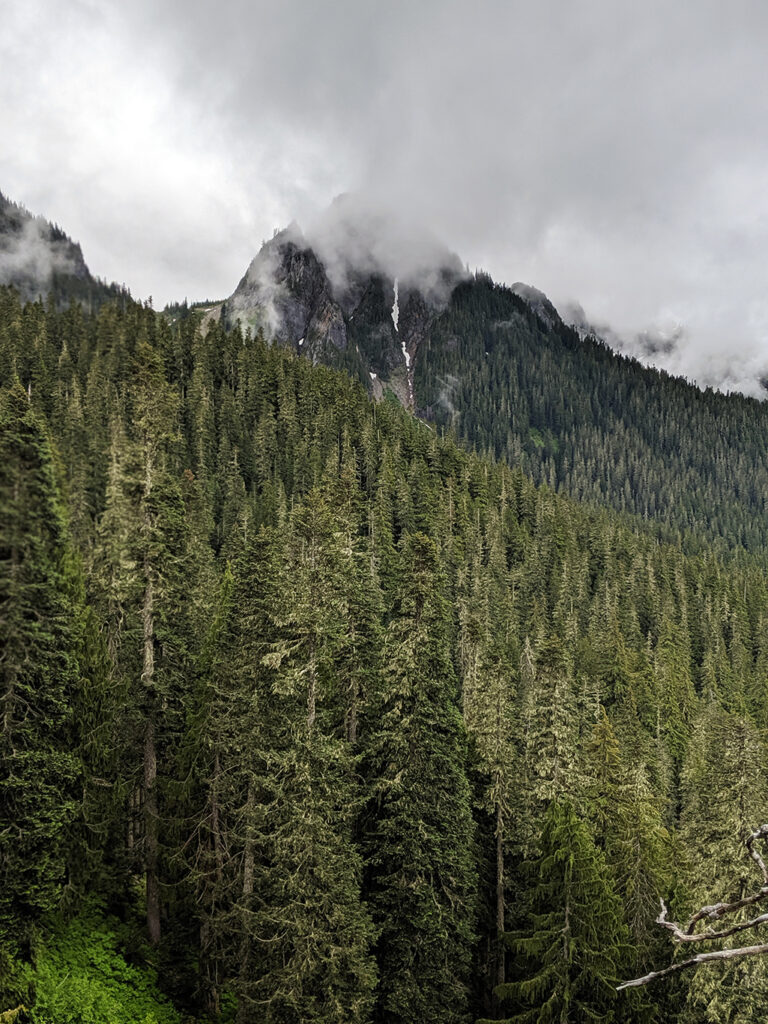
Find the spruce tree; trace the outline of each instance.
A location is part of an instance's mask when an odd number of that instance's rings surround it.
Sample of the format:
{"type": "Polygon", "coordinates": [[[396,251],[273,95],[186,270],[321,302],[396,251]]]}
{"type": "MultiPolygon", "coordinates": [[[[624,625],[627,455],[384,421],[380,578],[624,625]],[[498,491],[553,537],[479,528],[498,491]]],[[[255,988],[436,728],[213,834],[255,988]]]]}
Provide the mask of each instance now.
{"type": "Polygon", "coordinates": [[[515,967],[519,978],[499,988],[498,993],[513,1011],[506,1020],[534,1024],[626,1020],[618,1011],[616,987],[628,949],[628,933],[622,917],[622,910],[602,854],[596,848],[589,827],[578,817],[570,800],[553,800],[546,811],[540,842],[540,854],[527,865],[532,888],[527,930],[509,936],[510,945],[517,957],[515,967]]]}
{"type": "Polygon", "coordinates": [[[480,565],[480,553],[471,569],[466,594],[460,605],[459,651],[462,674],[462,710],[468,733],[475,746],[480,765],[483,787],[480,797],[484,811],[491,817],[494,836],[493,858],[495,881],[493,896],[493,929],[495,944],[492,968],[493,985],[504,984],[506,952],[502,939],[506,926],[506,888],[505,844],[515,831],[515,824],[512,820],[513,790],[519,774],[519,755],[515,745],[516,738],[514,705],[516,674],[512,668],[519,660],[516,648],[514,614],[508,582],[500,521],[494,516],[488,546],[488,565],[480,565]]]}
{"type": "Polygon", "coordinates": [[[59,907],[67,881],[73,823],[78,812],[81,771],[74,709],[78,698],[80,667],[78,661],[82,610],[73,559],[69,548],[64,510],[54,468],[54,458],[45,425],[30,406],[28,395],[17,379],[0,400],[0,677],[0,948],[6,953],[25,947],[41,914],[59,907]]]}
{"type": "Polygon", "coordinates": [[[257,901],[251,924],[258,954],[257,973],[244,995],[254,1015],[243,1019],[289,1024],[313,1021],[329,1024],[363,1024],[369,1019],[377,973],[371,951],[375,932],[367,909],[361,899],[362,858],[354,843],[354,825],[360,801],[352,746],[348,740],[349,690],[337,672],[350,655],[344,567],[349,567],[340,522],[326,498],[315,490],[293,511],[270,612],[275,638],[262,663],[273,671],[267,680],[270,692],[262,694],[261,752],[265,769],[259,781],[260,853],[256,876],[257,901]]]}
{"type": "Polygon", "coordinates": [[[521,823],[518,842],[523,853],[528,856],[536,846],[539,821],[545,809],[552,801],[564,793],[574,798],[579,794],[583,781],[580,777],[578,741],[578,711],[573,690],[571,661],[559,636],[544,632],[542,626],[542,635],[535,647],[526,638],[520,661],[520,712],[519,723],[522,773],[519,786],[515,794],[515,807],[521,823]]]}
{"type": "Polygon", "coordinates": [[[162,360],[140,328],[134,367],[136,377],[131,396],[135,436],[114,424],[106,507],[98,525],[99,555],[95,569],[98,602],[104,612],[114,686],[123,692],[122,716],[116,728],[122,751],[122,784],[128,800],[126,838],[128,861],[140,863],[145,879],[146,918],[149,940],[156,945],[161,938],[161,801],[162,773],[158,780],[158,763],[170,769],[182,727],[181,704],[184,678],[200,636],[192,613],[198,569],[175,457],[177,400],[164,375],[162,360]]]}
{"type": "MultiPolygon", "coordinates": [[[[766,779],[764,746],[752,723],[723,709],[713,698],[697,713],[682,774],[683,801],[679,837],[687,870],[681,880],[687,891],[685,913],[716,900],[738,899],[755,889],[755,867],[743,847],[744,838],[768,816],[768,783],[766,779]]],[[[732,1024],[763,1019],[768,1011],[768,963],[763,956],[719,964],[701,969],[688,978],[686,1004],[680,1016],[681,1023],[732,1024]]],[[[742,945],[746,932],[728,939],[725,944],[742,945]]],[[[737,914],[736,921],[755,916],[750,907],[737,914]]]]}
{"type": "Polygon", "coordinates": [[[377,952],[380,975],[376,1019],[384,1023],[427,1022],[454,1024],[468,1020],[468,988],[475,917],[476,884],[470,795],[465,770],[465,736],[456,701],[456,681],[450,656],[447,612],[435,543],[420,533],[404,539],[396,612],[385,641],[384,683],[376,710],[377,728],[370,738],[369,769],[373,792],[366,837],[370,898],[380,935],[377,952]]]}
{"type": "Polygon", "coordinates": [[[587,745],[585,767],[587,776],[583,796],[586,818],[591,825],[597,848],[604,854],[610,874],[622,903],[624,918],[627,923],[635,953],[634,971],[649,967],[651,958],[660,952],[665,937],[656,924],[660,897],[665,895],[671,880],[671,839],[662,822],[660,800],[654,798],[644,766],[640,762],[627,766],[611,723],[604,708],[587,745]]]}

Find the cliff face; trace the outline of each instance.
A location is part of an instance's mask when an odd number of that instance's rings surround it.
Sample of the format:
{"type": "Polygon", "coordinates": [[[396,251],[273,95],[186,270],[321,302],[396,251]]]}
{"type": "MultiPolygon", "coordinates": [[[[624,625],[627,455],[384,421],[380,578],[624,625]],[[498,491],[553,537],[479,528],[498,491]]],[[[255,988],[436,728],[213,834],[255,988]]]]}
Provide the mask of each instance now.
{"type": "Polygon", "coordinates": [[[222,315],[229,326],[240,320],[241,326],[262,331],[269,340],[295,348],[315,362],[358,364],[360,373],[374,391],[388,385],[406,405],[413,406],[413,367],[420,347],[462,273],[457,259],[448,254],[444,265],[433,268],[419,280],[400,281],[381,264],[389,262],[361,244],[361,231],[347,229],[351,241],[346,251],[337,235],[332,248],[325,240],[310,242],[294,224],[265,243],[230,298],[225,302],[222,315]]]}
{"type": "Polygon", "coordinates": [[[342,309],[336,299],[324,268],[314,252],[295,229],[289,227],[264,245],[249,267],[232,296],[226,301],[224,315],[228,325],[240,321],[242,326],[262,331],[267,338],[302,351],[315,362],[325,361],[329,352],[346,350],[348,343],[346,320],[342,309]]]}

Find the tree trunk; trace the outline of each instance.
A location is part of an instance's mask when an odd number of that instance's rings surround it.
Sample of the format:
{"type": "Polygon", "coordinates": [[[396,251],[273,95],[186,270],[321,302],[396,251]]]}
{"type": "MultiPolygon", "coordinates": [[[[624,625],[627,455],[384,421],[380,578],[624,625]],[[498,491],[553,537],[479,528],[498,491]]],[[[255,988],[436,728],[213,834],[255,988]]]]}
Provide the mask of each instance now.
{"type": "Polygon", "coordinates": [[[144,827],[147,927],[150,941],[154,946],[159,942],[161,934],[158,865],[158,811],[156,787],[157,766],[155,722],[154,671],[154,639],[153,588],[148,564],[145,558],[146,585],[142,612],[144,647],[142,680],[146,696],[146,714],[143,768],[144,796],[144,827]]]}
{"type": "Polygon", "coordinates": [[[358,696],[359,698],[357,679],[353,678],[349,690],[349,701],[346,718],[346,736],[347,740],[352,746],[357,742],[358,721],[358,696]]]}
{"type": "MultiPolygon", "coordinates": [[[[16,696],[15,692],[18,669],[18,660],[14,655],[8,664],[7,658],[2,660],[7,662],[4,673],[5,681],[3,700],[3,723],[2,732],[4,745],[12,747],[13,720],[15,709],[16,696]]],[[[20,569],[19,548],[14,544],[11,549],[10,585],[9,590],[9,617],[13,622],[13,615],[10,610],[16,602],[17,595],[16,590],[20,569]]],[[[17,507],[19,500],[19,483],[15,480],[13,502],[17,507]]],[[[10,625],[9,632],[15,632],[14,627],[10,625]]],[[[9,636],[6,632],[6,643],[9,636]]]]}
{"type": "Polygon", "coordinates": [[[219,799],[218,792],[221,769],[219,751],[217,750],[215,756],[214,776],[213,780],[211,802],[211,821],[217,882],[221,883],[223,879],[223,846],[221,833],[219,799]]]}
{"type": "Polygon", "coordinates": [[[145,838],[146,902],[147,927],[150,941],[154,946],[159,943],[161,935],[159,882],[158,871],[158,813],[156,787],[157,763],[156,755],[154,714],[150,713],[147,718],[145,735],[144,758],[144,787],[145,791],[144,812],[145,838]]]}
{"type": "Polygon", "coordinates": [[[213,848],[215,879],[215,884],[210,886],[210,904],[201,926],[201,970],[205,979],[205,1001],[207,1012],[214,1017],[218,1017],[220,1010],[219,974],[220,966],[220,955],[219,927],[217,919],[217,909],[224,872],[224,847],[221,830],[219,795],[219,787],[221,772],[220,752],[216,749],[210,795],[211,839],[213,848]]]}
{"type": "Polygon", "coordinates": [[[309,674],[307,701],[307,720],[308,732],[312,732],[316,717],[316,690],[317,676],[316,659],[314,637],[311,643],[309,674]]]}
{"type": "Polygon", "coordinates": [[[497,958],[496,985],[503,985],[505,981],[505,952],[503,938],[505,923],[505,889],[503,847],[503,818],[501,804],[499,801],[496,808],[496,918],[497,944],[497,958]]]}
{"type": "Polygon", "coordinates": [[[237,1013],[237,1024],[248,1024],[251,1015],[249,1002],[243,995],[250,979],[251,949],[251,942],[249,924],[249,911],[254,889],[255,857],[255,842],[253,822],[255,803],[253,784],[249,782],[246,805],[245,842],[243,865],[243,873],[240,956],[239,972],[240,988],[237,1013]]]}

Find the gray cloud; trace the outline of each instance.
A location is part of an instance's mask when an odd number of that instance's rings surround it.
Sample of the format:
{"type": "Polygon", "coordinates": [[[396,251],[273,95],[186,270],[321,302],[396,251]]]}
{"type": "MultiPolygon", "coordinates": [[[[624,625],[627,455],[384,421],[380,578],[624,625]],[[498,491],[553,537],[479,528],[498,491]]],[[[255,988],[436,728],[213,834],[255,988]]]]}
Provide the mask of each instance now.
{"type": "Polygon", "coordinates": [[[362,194],[345,194],[338,197],[318,215],[310,218],[303,236],[324,264],[335,293],[340,296],[354,285],[354,276],[377,274],[399,281],[402,286],[417,288],[429,299],[438,305],[447,299],[451,288],[464,274],[461,262],[420,220],[417,213],[407,216],[362,194]]]}
{"type": "Polygon", "coordinates": [[[764,57],[768,10],[762,0],[647,2],[486,0],[470,5],[449,0],[379,3],[363,0],[258,2],[194,0],[82,2],[62,8],[51,0],[33,0],[12,12],[0,46],[0,106],[4,112],[4,152],[0,160],[0,188],[60,223],[81,242],[93,271],[128,283],[136,294],[165,299],[229,294],[265,236],[295,218],[306,229],[339,191],[363,192],[373,206],[407,222],[419,219],[472,266],[483,266],[503,281],[529,281],[559,305],[578,299],[592,321],[607,323],[623,338],[683,325],[675,346],[643,355],[698,380],[751,389],[768,366],[768,307],[763,268],[768,261],[768,135],[768,71],[764,57]]]}

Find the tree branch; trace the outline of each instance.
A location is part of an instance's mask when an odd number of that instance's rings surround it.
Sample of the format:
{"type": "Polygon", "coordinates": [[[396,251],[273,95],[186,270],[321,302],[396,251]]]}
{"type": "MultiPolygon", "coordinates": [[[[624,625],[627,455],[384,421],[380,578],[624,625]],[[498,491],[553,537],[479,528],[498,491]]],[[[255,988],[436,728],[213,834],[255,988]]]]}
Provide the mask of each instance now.
{"type": "MultiPolygon", "coordinates": [[[[764,824],[748,836],[745,842],[749,855],[762,874],[763,884],[757,891],[741,899],[729,902],[721,902],[700,908],[692,917],[684,929],[678,923],[667,920],[668,909],[661,899],[661,911],[655,922],[672,933],[673,941],[680,944],[712,941],[726,938],[736,933],[768,923],[768,913],[764,913],[745,921],[717,930],[710,928],[696,933],[696,925],[702,920],[717,921],[746,907],[754,905],[768,898],[768,869],[762,856],[755,846],[757,840],[768,840],[768,824],[764,824]]],[[[632,987],[643,986],[657,979],[703,963],[768,953],[768,942],[766,944],[701,953],[689,959],[619,985],[617,991],[632,987]]]]}
{"type": "Polygon", "coordinates": [[[766,944],[701,953],[688,960],[677,963],[659,971],[651,972],[645,976],[622,983],[617,988],[617,992],[632,987],[643,986],[654,980],[683,970],[704,963],[737,958],[745,956],[768,953],[768,942],[766,944]]]}

